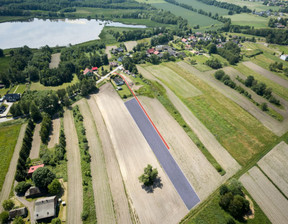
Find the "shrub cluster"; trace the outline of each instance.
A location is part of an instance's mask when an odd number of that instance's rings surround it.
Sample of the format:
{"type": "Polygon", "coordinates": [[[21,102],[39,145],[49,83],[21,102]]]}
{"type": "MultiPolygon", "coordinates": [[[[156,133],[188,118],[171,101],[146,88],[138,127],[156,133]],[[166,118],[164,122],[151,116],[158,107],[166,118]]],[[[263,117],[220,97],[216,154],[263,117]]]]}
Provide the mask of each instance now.
{"type": "Polygon", "coordinates": [[[40,133],[41,141],[45,144],[49,143],[48,142],[50,131],[50,130],[52,126],[52,122],[50,116],[47,114],[46,113],[43,117],[43,119],[41,125],[40,133]]]}
{"type": "Polygon", "coordinates": [[[19,181],[24,181],[27,175],[27,171],[26,162],[27,158],[29,157],[32,144],[33,136],[33,131],[35,127],[34,123],[30,120],[29,120],[25,133],[23,140],[22,146],[19,155],[19,160],[18,158],[17,168],[15,176],[16,181],[21,182],[19,181]]]}
{"type": "Polygon", "coordinates": [[[205,64],[214,69],[217,69],[222,68],[222,65],[220,61],[216,58],[210,58],[212,59],[208,59],[205,63],[205,64]]]}

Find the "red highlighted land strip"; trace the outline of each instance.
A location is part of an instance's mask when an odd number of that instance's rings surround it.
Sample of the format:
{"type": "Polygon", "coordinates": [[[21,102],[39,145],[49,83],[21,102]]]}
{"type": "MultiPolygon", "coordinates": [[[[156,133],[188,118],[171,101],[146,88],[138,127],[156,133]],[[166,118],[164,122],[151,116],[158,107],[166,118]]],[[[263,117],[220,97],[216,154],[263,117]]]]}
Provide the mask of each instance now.
{"type": "Polygon", "coordinates": [[[144,108],[138,99],[134,92],[130,87],[125,78],[120,74],[115,72],[115,74],[119,75],[124,81],[127,86],[135,98],[149,120],[160,137],[163,142],[167,148],[168,149],[170,149],[168,145],[158,130],[153,122],[144,108]]]}

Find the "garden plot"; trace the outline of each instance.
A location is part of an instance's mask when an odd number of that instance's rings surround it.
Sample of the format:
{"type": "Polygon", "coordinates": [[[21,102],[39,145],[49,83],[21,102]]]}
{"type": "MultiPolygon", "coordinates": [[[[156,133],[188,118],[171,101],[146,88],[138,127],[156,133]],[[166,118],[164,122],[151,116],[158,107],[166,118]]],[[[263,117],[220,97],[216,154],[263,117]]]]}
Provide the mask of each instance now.
{"type": "Polygon", "coordinates": [[[125,44],[125,45],[128,52],[133,51],[133,48],[137,45],[137,41],[128,41],[123,43],[125,44]]]}
{"type": "Polygon", "coordinates": [[[285,142],[281,142],[276,146],[258,162],[259,167],[260,167],[276,186],[288,197],[288,163],[287,165],[288,157],[288,146],[285,142]]]}
{"type": "Polygon", "coordinates": [[[259,169],[256,167],[254,167],[247,172],[247,173],[243,175],[240,179],[243,185],[249,193],[268,217],[272,223],[283,224],[288,224],[288,214],[287,210],[288,206],[288,201],[259,169]]]}
{"type": "Polygon", "coordinates": [[[52,120],[52,127],[51,132],[49,137],[48,148],[52,148],[53,147],[57,144],[59,143],[60,130],[61,126],[61,122],[60,118],[56,118],[52,120]]]}
{"type": "Polygon", "coordinates": [[[192,185],[200,199],[203,200],[209,196],[222,182],[227,176],[223,177],[220,176],[212,165],[208,161],[202,153],[192,141],[188,136],[183,129],[166,110],[158,100],[145,97],[140,97],[139,99],[155,124],[164,138],[168,143],[170,147],[170,152],[182,170],[185,175],[192,185]]]}
{"type": "Polygon", "coordinates": [[[110,84],[106,84],[100,88],[100,93],[97,95],[96,100],[105,122],[113,144],[127,192],[128,195],[131,200],[131,205],[135,210],[141,223],[177,223],[187,214],[188,210],[172,184],[169,179],[163,171],[148,144],[126,108],[123,102],[110,84]],[[142,173],[147,164],[150,164],[158,170],[161,180],[157,187],[153,189],[153,192],[146,191],[139,182],[138,178],[142,173]]]}

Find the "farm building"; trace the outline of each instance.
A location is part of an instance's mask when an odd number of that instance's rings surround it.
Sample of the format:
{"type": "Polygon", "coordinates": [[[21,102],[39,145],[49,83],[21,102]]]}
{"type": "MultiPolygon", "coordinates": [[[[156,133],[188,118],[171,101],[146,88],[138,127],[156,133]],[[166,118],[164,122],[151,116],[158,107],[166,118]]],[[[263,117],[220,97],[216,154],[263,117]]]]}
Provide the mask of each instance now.
{"type": "Polygon", "coordinates": [[[38,168],[43,167],[44,167],[44,164],[39,164],[41,165],[32,166],[29,168],[28,175],[29,176],[31,177],[32,175],[38,168]]]}
{"type": "Polygon", "coordinates": [[[119,86],[124,85],[124,83],[123,79],[119,77],[116,77],[113,79],[116,85],[119,86]]]}
{"type": "Polygon", "coordinates": [[[88,76],[92,76],[93,75],[93,71],[87,68],[83,71],[83,75],[88,76]]]}
{"type": "Polygon", "coordinates": [[[9,219],[12,220],[17,217],[19,216],[24,217],[26,217],[28,213],[26,207],[22,207],[20,208],[14,209],[9,211],[9,219]]]}
{"type": "Polygon", "coordinates": [[[98,69],[98,67],[92,67],[92,71],[97,71],[98,69]]]}
{"type": "Polygon", "coordinates": [[[149,54],[153,54],[155,50],[154,48],[150,48],[152,49],[148,49],[147,52],[149,54]]]}
{"type": "Polygon", "coordinates": [[[281,59],[285,61],[288,61],[288,55],[284,55],[284,54],[280,56],[280,60],[281,59]]]}
{"type": "Polygon", "coordinates": [[[55,217],[56,215],[57,198],[56,196],[52,196],[52,197],[43,198],[36,200],[35,205],[34,217],[35,221],[39,222],[40,221],[49,220],[55,217]]]}
{"type": "Polygon", "coordinates": [[[42,193],[38,187],[33,186],[31,187],[26,191],[25,196],[27,198],[32,198],[42,196],[43,193],[42,193]]]}
{"type": "Polygon", "coordinates": [[[15,102],[19,100],[20,100],[20,94],[16,94],[18,93],[14,94],[6,94],[5,97],[6,101],[9,102],[15,102]]]}

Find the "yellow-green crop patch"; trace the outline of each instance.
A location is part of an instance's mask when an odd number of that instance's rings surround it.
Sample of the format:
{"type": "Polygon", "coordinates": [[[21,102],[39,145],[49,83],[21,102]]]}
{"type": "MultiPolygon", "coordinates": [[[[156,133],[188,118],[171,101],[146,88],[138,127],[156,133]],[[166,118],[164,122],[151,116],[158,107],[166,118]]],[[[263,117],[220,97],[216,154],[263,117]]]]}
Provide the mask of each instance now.
{"type": "Polygon", "coordinates": [[[7,172],[12,158],[15,146],[17,141],[21,126],[21,124],[8,124],[2,123],[0,126],[0,156],[1,154],[0,163],[0,190],[1,192],[2,188],[5,178],[7,172]]]}

